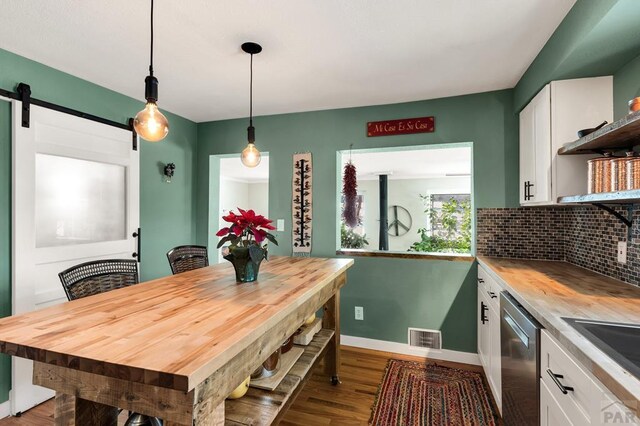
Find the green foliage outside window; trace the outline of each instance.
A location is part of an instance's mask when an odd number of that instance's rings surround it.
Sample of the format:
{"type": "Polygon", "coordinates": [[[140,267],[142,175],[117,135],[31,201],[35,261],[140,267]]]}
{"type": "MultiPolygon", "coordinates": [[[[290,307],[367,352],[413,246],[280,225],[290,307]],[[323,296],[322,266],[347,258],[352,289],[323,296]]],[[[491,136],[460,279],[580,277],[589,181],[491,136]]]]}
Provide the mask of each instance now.
{"type": "Polygon", "coordinates": [[[366,239],[366,235],[361,235],[346,227],[346,226],[343,222],[341,225],[341,247],[348,249],[361,249],[370,243],[366,239]]]}
{"type": "Polygon", "coordinates": [[[421,239],[413,244],[408,251],[421,252],[471,253],[471,204],[468,198],[462,200],[451,197],[449,201],[443,202],[440,209],[432,208],[429,196],[419,195],[427,203],[429,203],[426,212],[429,216],[432,226],[431,230],[424,228],[417,229],[421,239]]]}

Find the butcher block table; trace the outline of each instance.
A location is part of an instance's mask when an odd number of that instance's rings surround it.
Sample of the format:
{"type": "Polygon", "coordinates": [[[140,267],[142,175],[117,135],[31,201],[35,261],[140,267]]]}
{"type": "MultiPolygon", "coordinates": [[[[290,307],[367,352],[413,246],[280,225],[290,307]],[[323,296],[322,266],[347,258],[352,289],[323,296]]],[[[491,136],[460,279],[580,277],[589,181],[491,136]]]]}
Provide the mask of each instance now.
{"type": "Polygon", "coordinates": [[[269,424],[277,421],[294,399],[311,373],[312,367],[324,356],[327,375],[337,384],[340,368],[339,294],[346,281],[346,271],[354,262],[350,259],[274,257],[262,264],[258,282],[237,284],[231,264],[216,265],[69,302],[26,314],[0,319],[0,352],[34,360],[33,383],[55,390],[55,425],[117,425],[117,407],[165,419],[165,425],[269,424]],[[251,388],[245,398],[225,401],[226,396],[238,386],[312,314],[324,306],[323,328],[279,386],[271,392],[251,388]]]}

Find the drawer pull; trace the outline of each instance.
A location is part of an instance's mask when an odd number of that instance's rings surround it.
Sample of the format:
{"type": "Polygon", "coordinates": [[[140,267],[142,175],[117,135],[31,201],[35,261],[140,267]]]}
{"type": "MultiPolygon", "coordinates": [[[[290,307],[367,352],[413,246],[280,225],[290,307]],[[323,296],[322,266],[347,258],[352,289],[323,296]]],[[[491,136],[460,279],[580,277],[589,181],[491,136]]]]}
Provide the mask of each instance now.
{"type": "Polygon", "coordinates": [[[551,369],[546,369],[547,372],[551,378],[561,391],[564,395],[568,394],[568,391],[574,391],[573,387],[566,386],[561,383],[558,379],[562,379],[563,375],[553,373],[551,369]]]}
{"type": "Polygon", "coordinates": [[[479,278],[477,279],[478,283],[483,283],[485,282],[483,278],[479,278]]]}
{"type": "Polygon", "coordinates": [[[489,296],[493,299],[493,298],[497,298],[498,297],[495,292],[488,292],[489,296]]]}
{"type": "Polygon", "coordinates": [[[486,310],[488,310],[488,306],[481,302],[481,306],[480,319],[483,325],[484,324],[487,322],[488,322],[488,318],[485,314],[486,310]]]}

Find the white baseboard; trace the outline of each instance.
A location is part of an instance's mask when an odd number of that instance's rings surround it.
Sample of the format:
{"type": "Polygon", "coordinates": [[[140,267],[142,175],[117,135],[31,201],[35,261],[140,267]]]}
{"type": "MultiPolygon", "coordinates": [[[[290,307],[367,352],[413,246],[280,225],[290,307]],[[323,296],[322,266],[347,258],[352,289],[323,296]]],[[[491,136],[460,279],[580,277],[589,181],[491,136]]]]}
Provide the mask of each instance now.
{"type": "Polygon", "coordinates": [[[475,365],[480,365],[480,360],[477,354],[444,349],[440,350],[413,347],[406,344],[366,338],[344,335],[340,335],[342,345],[368,349],[414,356],[426,358],[475,365]]]}
{"type": "Polygon", "coordinates": [[[8,417],[11,415],[10,402],[9,400],[5,402],[0,404],[0,419],[3,418],[8,417]]]}

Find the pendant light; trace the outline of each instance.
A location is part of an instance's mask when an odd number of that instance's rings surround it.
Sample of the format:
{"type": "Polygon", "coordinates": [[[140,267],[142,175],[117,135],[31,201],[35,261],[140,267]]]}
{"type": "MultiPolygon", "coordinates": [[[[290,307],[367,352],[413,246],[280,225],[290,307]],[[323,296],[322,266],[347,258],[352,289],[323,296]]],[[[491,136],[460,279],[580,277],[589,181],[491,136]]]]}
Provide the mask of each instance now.
{"type": "Polygon", "coordinates": [[[253,55],[261,52],[262,48],[259,44],[251,42],[245,42],[241,47],[243,51],[251,55],[250,68],[250,117],[248,130],[248,143],[246,148],[241,152],[241,162],[247,167],[252,168],[258,166],[261,160],[261,155],[255,144],[255,129],[252,123],[252,97],[253,75],[253,55]]]}
{"type": "Polygon", "coordinates": [[[150,142],[158,142],[165,138],[169,130],[168,121],[164,115],[160,112],[157,106],[158,94],[158,80],[153,74],[153,58],[154,36],[154,0],[151,0],[151,33],[150,56],[149,74],[145,79],[145,97],[147,101],[144,109],[137,114],[134,120],[134,128],[137,134],[142,138],[150,142]]]}

